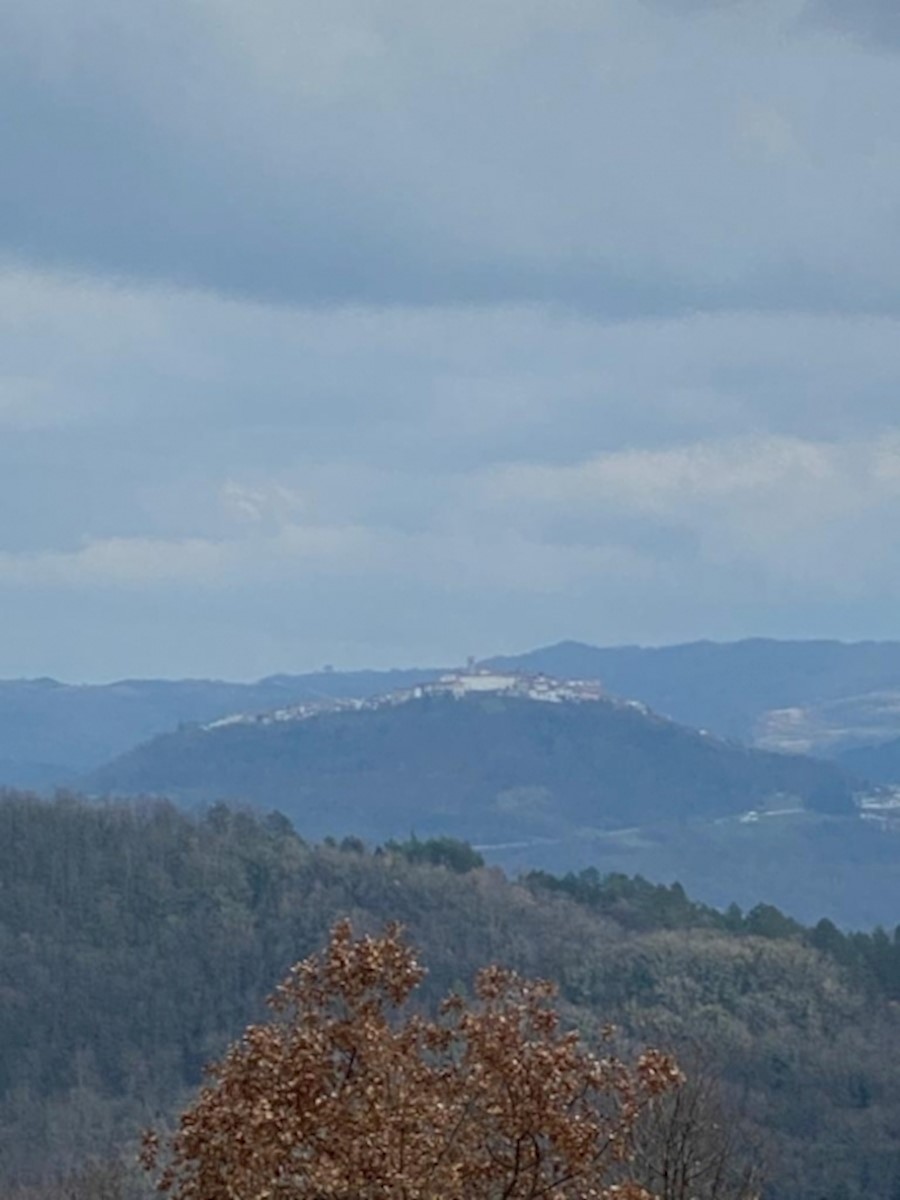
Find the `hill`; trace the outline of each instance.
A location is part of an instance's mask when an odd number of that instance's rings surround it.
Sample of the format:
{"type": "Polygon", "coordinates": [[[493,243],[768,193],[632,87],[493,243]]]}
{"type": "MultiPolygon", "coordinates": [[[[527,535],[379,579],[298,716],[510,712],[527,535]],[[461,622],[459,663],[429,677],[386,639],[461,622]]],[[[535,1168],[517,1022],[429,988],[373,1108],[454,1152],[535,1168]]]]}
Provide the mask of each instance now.
{"type": "Polygon", "coordinates": [[[679,722],[708,729],[719,735],[774,749],[828,754],[850,746],[882,741],[900,732],[900,642],[781,641],[769,639],[750,639],[732,643],[699,642],[661,647],[630,646],[603,648],[568,641],[516,656],[487,660],[495,669],[543,672],[575,679],[596,677],[613,693],[636,698],[679,722]]]}
{"type": "Polygon", "coordinates": [[[326,711],[305,707],[252,718],[236,718],[163,736],[132,751],[82,781],[92,794],[167,795],[190,807],[224,799],[285,811],[305,837],[356,836],[376,842],[410,835],[465,837],[505,869],[565,871],[590,867],[685,882],[706,903],[751,905],[766,899],[807,921],[824,915],[845,925],[890,921],[900,909],[900,839],[881,833],[888,827],[879,809],[867,809],[865,822],[851,800],[857,784],[832,763],[748,749],[675,724],[636,705],[605,698],[544,703],[511,692],[452,694],[442,686],[424,685],[418,695],[407,693],[326,711]]]}
{"type": "Polygon", "coordinates": [[[882,934],[845,936],[826,922],[807,930],[768,906],[723,914],[691,902],[682,890],[590,872],[564,879],[536,875],[513,884],[453,843],[410,842],[367,854],[355,838],[338,847],[306,845],[282,817],[259,818],[218,807],[196,820],[166,804],[89,806],[72,797],[49,804],[9,793],[0,802],[0,1191],[9,1196],[12,1182],[129,1148],[138,1130],[180,1106],[203,1066],[261,1012],[261,998],[296,960],[322,944],[334,919],[348,914],[359,931],[401,919],[428,966],[426,1003],[467,982],[478,967],[494,960],[558,981],[569,1018],[588,1032],[610,1019],[619,1024],[624,1041],[665,1043],[690,1063],[698,1048],[723,1071],[731,1110],[767,1148],[771,1182],[766,1200],[859,1200],[892,1195],[900,1176],[894,1131],[900,1121],[896,1076],[900,1067],[900,940],[882,934]]]}
{"type": "Polygon", "coordinates": [[[367,704],[326,710],[304,708],[277,712],[261,718],[222,721],[156,738],[89,776],[84,784],[94,793],[163,794],[191,803],[233,798],[286,811],[305,837],[352,834],[377,840],[405,835],[413,828],[427,835],[446,834],[482,842],[548,838],[703,818],[722,818],[769,806],[851,815],[853,781],[830,763],[751,750],[673,723],[639,706],[588,693],[586,700],[575,686],[536,681],[537,686],[555,688],[549,702],[529,693],[527,677],[460,675],[446,683],[389,695],[367,704]]]}
{"type": "Polygon", "coordinates": [[[875,782],[885,784],[900,785],[900,738],[895,738],[877,745],[851,748],[839,755],[839,760],[849,770],[859,771],[875,782]]]}
{"type": "MultiPolygon", "coordinates": [[[[757,639],[735,643],[700,642],[669,647],[596,647],[568,641],[515,657],[485,661],[499,669],[541,672],[564,678],[602,680],[610,694],[637,699],[675,720],[768,749],[827,754],[900,736],[900,643],[791,642],[757,639]]],[[[66,781],[159,734],[175,730],[181,723],[208,723],[232,713],[252,713],[324,699],[368,697],[438,677],[445,667],[387,671],[322,671],[299,675],[281,674],[248,684],[213,680],[125,680],[107,684],[71,685],[48,679],[0,681],[0,783],[43,787],[66,781]]]]}
{"type": "Polygon", "coordinates": [[[175,729],[182,723],[209,722],[233,712],[260,712],[282,705],[331,698],[371,695],[435,676],[432,670],[378,672],[322,672],[296,676],[281,675],[246,684],[211,680],[125,680],[109,684],[73,685],[49,679],[0,681],[0,782],[12,786],[45,787],[61,783],[158,734],[175,729]]]}

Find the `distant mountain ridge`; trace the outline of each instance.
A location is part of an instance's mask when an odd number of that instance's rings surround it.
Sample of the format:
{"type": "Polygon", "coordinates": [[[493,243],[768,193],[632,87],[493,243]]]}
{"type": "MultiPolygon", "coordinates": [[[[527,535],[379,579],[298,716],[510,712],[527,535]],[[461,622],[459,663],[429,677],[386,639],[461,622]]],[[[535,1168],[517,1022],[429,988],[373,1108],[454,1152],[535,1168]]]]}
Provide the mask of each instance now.
{"type": "Polygon", "coordinates": [[[488,859],[514,872],[538,867],[559,873],[588,867],[683,883],[709,904],[773,902],[804,921],[824,915],[846,925],[895,924],[900,910],[900,841],[894,797],[872,795],[832,762],[756,750],[679,725],[635,703],[604,696],[589,684],[580,703],[567,698],[551,680],[522,680],[514,687],[479,690],[477,679],[465,688],[453,677],[441,684],[415,685],[404,693],[315,712],[286,712],[190,727],[151,740],[77,783],[96,795],[167,795],[190,807],[222,800],[282,811],[305,838],[352,837],[376,844],[391,838],[446,836],[471,840],[488,859]],[[535,685],[543,689],[545,702],[536,699],[535,685]]]}
{"type": "Polygon", "coordinates": [[[809,758],[768,753],[724,741],[657,716],[640,703],[611,698],[589,683],[484,671],[452,675],[393,694],[311,711],[306,706],[255,717],[232,718],[159,736],[75,783],[95,795],[163,795],[190,806],[226,801],[284,812],[304,838],[356,836],[374,843],[415,834],[469,839],[509,865],[573,868],[623,850],[638,862],[649,846],[676,843],[686,829],[721,827],[723,833],[749,821],[792,822],[815,828],[838,819],[855,833],[862,824],[853,800],[857,784],[833,764],[809,758]]]}
{"type": "MultiPolygon", "coordinates": [[[[484,660],[483,665],[573,679],[600,679],[609,693],[640,701],[677,721],[769,749],[831,754],[900,737],[900,643],[781,642],[756,639],[733,643],[700,642],[665,647],[597,647],[568,641],[519,655],[484,660]]],[[[98,766],[155,735],[176,729],[181,723],[206,723],[238,713],[256,713],[324,699],[363,698],[436,678],[449,668],[438,666],[386,671],[321,671],[297,675],[279,674],[251,683],[205,680],[124,680],[109,684],[71,685],[47,679],[0,681],[0,784],[50,787],[98,766]]]]}
{"type": "Polygon", "coordinates": [[[523,654],[489,659],[485,664],[500,669],[540,671],[572,678],[599,678],[612,693],[634,697],[681,723],[709,729],[719,735],[774,749],[829,752],[851,745],[882,741],[900,733],[900,642],[781,641],[757,638],[728,643],[700,642],[658,647],[625,646],[604,648],[568,641],[523,654]]]}
{"type": "Polygon", "coordinates": [[[65,783],[74,775],[92,769],[153,736],[176,729],[182,723],[205,723],[236,712],[259,712],[327,697],[364,696],[435,677],[440,671],[427,669],[346,672],[324,671],[303,675],[275,675],[250,684],[213,680],[123,680],[108,684],[72,685],[49,679],[0,681],[0,785],[39,787],[65,783]]]}

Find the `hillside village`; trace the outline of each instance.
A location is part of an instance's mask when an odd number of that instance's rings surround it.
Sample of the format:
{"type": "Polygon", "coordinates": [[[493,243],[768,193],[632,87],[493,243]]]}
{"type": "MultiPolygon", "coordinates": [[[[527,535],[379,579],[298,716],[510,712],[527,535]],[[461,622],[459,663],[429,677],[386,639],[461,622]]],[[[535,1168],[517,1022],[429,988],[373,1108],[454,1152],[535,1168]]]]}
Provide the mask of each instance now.
{"type": "Polygon", "coordinates": [[[608,695],[600,682],[595,680],[559,680],[546,675],[521,672],[499,672],[488,669],[470,667],[464,670],[446,673],[434,681],[421,683],[373,697],[335,699],[331,698],[284,707],[260,714],[233,714],[206,724],[202,728],[209,730],[237,724],[265,724],[300,721],[328,712],[371,711],[387,707],[394,707],[431,697],[460,699],[473,695],[501,695],[508,698],[529,700],[547,703],[584,703],[603,702],[633,708],[646,713],[648,708],[640,702],[616,700],[608,695]]]}

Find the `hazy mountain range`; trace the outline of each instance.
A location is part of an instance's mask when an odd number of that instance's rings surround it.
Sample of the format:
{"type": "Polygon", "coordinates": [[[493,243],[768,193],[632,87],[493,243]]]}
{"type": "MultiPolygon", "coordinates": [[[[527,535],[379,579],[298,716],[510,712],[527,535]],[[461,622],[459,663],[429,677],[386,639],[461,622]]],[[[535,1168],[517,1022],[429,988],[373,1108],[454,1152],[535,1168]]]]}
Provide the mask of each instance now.
{"type": "Polygon", "coordinates": [[[865,926],[893,920],[900,909],[900,836],[893,835],[894,797],[871,790],[831,761],[759,750],[672,722],[634,701],[581,697],[577,685],[507,686],[517,677],[460,677],[337,708],[301,706],[251,718],[231,718],[159,736],[78,781],[92,795],[165,795],[191,807],[225,801],[284,812],[305,838],[360,836],[371,844],[412,835],[465,837],[492,861],[514,871],[533,868],[568,871],[588,866],[684,883],[707,902],[720,905],[771,902],[809,921],[825,915],[845,924],[865,926]]]}
{"type": "MultiPolygon", "coordinates": [[[[793,642],[757,639],[734,643],[700,642],[661,648],[621,647],[599,648],[568,641],[514,657],[486,661],[502,666],[573,679],[600,679],[611,694],[640,700],[676,721],[767,748],[831,754],[900,737],[900,643],[793,642]]],[[[156,735],[176,729],[182,723],[205,723],[236,712],[257,712],[326,697],[371,696],[441,675],[446,666],[405,670],[344,672],[326,670],[309,674],[273,676],[251,684],[208,680],[129,680],[97,685],[72,685],[48,679],[0,681],[0,782],[30,786],[63,783],[156,735]]]]}
{"type": "Polygon", "coordinates": [[[491,660],[495,664],[571,678],[598,678],[613,693],[639,699],[655,710],[682,723],[707,729],[721,736],[772,749],[831,754],[848,747],[876,743],[900,734],[900,642],[783,641],[751,639],[733,643],[700,642],[655,648],[630,647],[596,648],[568,641],[513,658],[491,660]]]}
{"type": "Polygon", "coordinates": [[[210,680],[128,680],[96,685],[72,685],[49,679],[0,681],[0,781],[8,785],[38,787],[69,782],[75,776],[97,766],[141,742],[186,723],[208,722],[235,712],[261,712],[283,705],[331,697],[372,695],[439,674],[435,669],[379,672],[322,672],[298,676],[274,676],[249,684],[210,680]]]}
{"type": "Polygon", "coordinates": [[[270,719],[220,722],[160,736],[123,755],[83,780],[90,792],[166,795],[191,803],[231,799],[277,809],[289,816],[304,837],[356,835],[376,840],[405,836],[413,829],[428,836],[450,835],[478,842],[560,838],[698,818],[725,818],[766,806],[846,815],[852,813],[853,782],[834,764],[798,755],[781,755],[740,746],[682,726],[635,705],[603,699],[580,702],[571,698],[549,703],[496,691],[435,692],[388,697],[364,708],[313,713],[284,711],[270,719]]]}
{"type": "Polygon", "coordinates": [[[656,649],[591,647],[568,642],[510,659],[489,660],[495,669],[602,682],[605,699],[591,703],[538,704],[516,696],[426,697],[309,715],[310,706],[395,694],[438,678],[442,669],[274,676],[250,685],[211,681],[134,681],[80,687],[43,680],[0,684],[0,783],[41,786],[64,783],[99,794],[165,794],[191,806],[223,799],[284,811],[306,838],[353,835],[375,842],[412,833],[469,838],[509,870],[539,867],[562,871],[591,866],[687,884],[701,899],[714,904],[771,902],[808,921],[826,915],[847,925],[894,924],[900,911],[900,840],[890,832],[899,823],[893,794],[877,794],[866,779],[896,780],[888,746],[878,771],[865,756],[900,732],[900,644],[750,641],[732,644],[697,643],[656,649]],[[839,762],[765,751],[827,751],[839,762]]]}

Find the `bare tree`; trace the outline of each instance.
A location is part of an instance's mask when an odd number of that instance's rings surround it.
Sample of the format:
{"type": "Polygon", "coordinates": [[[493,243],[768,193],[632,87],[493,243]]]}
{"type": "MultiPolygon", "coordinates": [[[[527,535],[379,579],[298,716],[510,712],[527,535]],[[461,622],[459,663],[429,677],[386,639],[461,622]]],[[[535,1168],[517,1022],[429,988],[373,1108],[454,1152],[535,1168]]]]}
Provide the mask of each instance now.
{"type": "Polygon", "coordinates": [[[634,1128],[632,1174],[660,1200],[759,1200],[763,1180],[762,1152],[738,1114],[724,1099],[718,1074],[702,1049],[696,1049],[685,1058],[679,1056],[685,1067],[685,1078],[681,1086],[655,1098],[646,1106],[634,1128]]]}

